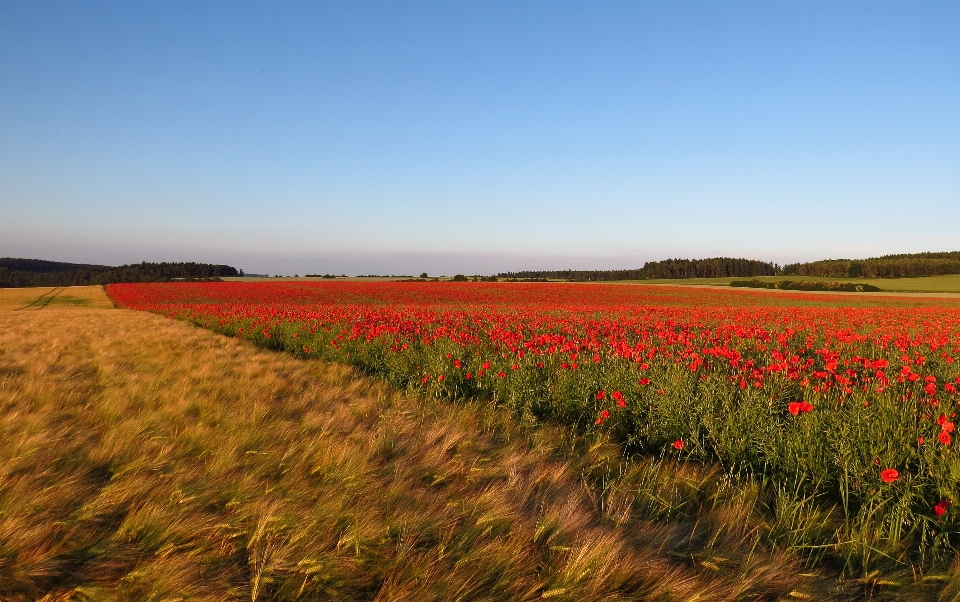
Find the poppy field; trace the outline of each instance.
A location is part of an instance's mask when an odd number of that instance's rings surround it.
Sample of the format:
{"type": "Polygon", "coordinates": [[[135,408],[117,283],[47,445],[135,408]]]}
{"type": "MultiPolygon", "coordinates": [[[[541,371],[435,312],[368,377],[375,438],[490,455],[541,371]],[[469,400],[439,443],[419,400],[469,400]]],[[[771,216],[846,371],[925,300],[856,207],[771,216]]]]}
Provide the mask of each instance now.
{"type": "MultiPolygon", "coordinates": [[[[831,508],[835,538],[881,555],[904,554],[920,565],[952,558],[960,540],[957,500],[960,471],[955,428],[960,392],[960,307],[954,300],[854,296],[629,285],[357,282],[159,283],[108,285],[107,293],[118,306],[162,314],[303,357],[350,364],[399,386],[444,399],[485,401],[512,413],[517,422],[563,424],[572,437],[608,437],[622,444],[626,459],[642,455],[719,465],[730,475],[768,484],[792,501],[799,516],[806,507],[831,508]]],[[[794,547],[819,547],[798,526],[794,547]]]]}

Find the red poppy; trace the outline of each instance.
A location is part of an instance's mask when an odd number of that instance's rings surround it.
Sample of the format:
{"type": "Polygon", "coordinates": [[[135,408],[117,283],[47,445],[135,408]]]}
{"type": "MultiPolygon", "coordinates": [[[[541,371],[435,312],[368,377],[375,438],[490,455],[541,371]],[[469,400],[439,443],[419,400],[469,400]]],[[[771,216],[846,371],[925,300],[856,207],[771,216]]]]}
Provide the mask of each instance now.
{"type": "Polygon", "coordinates": [[[506,377],[506,373],[503,371],[501,371],[497,373],[497,376],[500,378],[504,378],[506,377]]]}
{"type": "Polygon", "coordinates": [[[622,408],[626,406],[626,402],[623,395],[620,391],[614,391],[612,394],[613,399],[615,400],[618,406],[622,408]]]}
{"type": "Polygon", "coordinates": [[[881,471],[880,476],[884,483],[891,483],[898,480],[900,477],[900,473],[895,469],[889,468],[881,471]]]}
{"type": "Polygon", "coordinates": [[[595,398],[598,400],[603,400],[605,397],[605,391],[603,390],[599,390],[596,394],[595,398]]]}
{"type": "Polygon", "coordinates": [[[938,436],[939,442],[945,445],[949,445],[952,439],[950,433],[946,431],[941,431],[938,436]]]}
{"type": "Polygon", "coordinates": [[[933,506],[933,510],[936,516],[941,516],[946,513],[947,510],[951,503],[949,500],[941,500],[933,506]]]}
{"type": "Polygon", "coordinates": [[[680,450],[684,449],[685,445],[684,439],[680,438],[673,442],[673,446],[676,450],[680,450]]]}

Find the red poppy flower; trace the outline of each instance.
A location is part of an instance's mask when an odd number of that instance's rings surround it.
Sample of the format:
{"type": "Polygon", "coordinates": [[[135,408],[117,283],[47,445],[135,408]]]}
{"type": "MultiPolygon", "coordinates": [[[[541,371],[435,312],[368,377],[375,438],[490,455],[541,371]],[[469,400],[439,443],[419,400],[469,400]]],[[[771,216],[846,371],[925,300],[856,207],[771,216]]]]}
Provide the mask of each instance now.
{"type": "Polygon", "coordinates": [[[933,506],[933,510],[936,516],[941,516],[946,513],[947,510],[951,503],[949,500],[941,500],[933,506]]]}
{"type": "Polygon", "coordinates": [[[596,394],[595,398],[598,400],[603,400],[605,397],[605,391],[603,390],[599,390],[596,394]]]}
{"type": "Polygon", "coordinates": [[[506,377],[506,373],[503,371],[501,371],[497,373],[497,376],[500,378],[504,378],[506,377]]]}
{"type": "Polygon", "coordinates": [[[673,444],[672,444],[675,449],[680,450],[684,449],[685,445],[684,439],[680,438],[673,442],[673,444]]]}
{"type": "Polygon", "coordinates": [[[949,445],[952,439],[950,433],[946,431],[941,431],[938,436],[939,442],[945,445],[949,445]]]}
{"type": "Polygon", "coordinates": [[[880,476],[884,483],[891,483],[898,480],[900,477],[900,473],[895,469],[889,468],[881,471],[880,476]]]}

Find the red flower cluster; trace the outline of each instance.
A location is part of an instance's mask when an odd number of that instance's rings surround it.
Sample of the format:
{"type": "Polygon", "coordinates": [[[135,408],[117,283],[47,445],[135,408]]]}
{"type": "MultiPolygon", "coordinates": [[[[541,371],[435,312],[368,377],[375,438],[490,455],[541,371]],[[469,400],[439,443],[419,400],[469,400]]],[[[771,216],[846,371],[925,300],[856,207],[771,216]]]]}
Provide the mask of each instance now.
{"type": "Polygon", "coordinates": [[[949,445],[952,439],[950,434],[954,431],[955,425],[945,414],[941,413],[941,414],[937,421],[941,428],[941,431],[938,435],[938,441],[945,445],[949,445]]]}
{"type": "Polygon", "coordinates": [[[807,413],[811,412],[814,408],[812,404],[808,402],[804,401],[798,402],[792,402],[788,404],[788,412],[795,416],[801,413],[807,413]]]}

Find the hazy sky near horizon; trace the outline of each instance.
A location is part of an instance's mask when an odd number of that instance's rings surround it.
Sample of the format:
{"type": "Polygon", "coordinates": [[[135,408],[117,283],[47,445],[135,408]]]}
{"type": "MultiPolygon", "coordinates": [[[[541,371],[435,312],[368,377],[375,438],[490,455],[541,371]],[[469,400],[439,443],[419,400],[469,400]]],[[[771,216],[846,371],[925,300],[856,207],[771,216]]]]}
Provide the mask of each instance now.
{"type": "Polygon", "coordinates": [[[489,273],[514,269],[630,268],[668,257],[734,256],[784,262],[960,248],[960,3],[903,1],[423,2],[62,2],[6,0],[0,4],[0,255],[110,264],[189,260],[224,263],[258,273],[489,273]]]}

